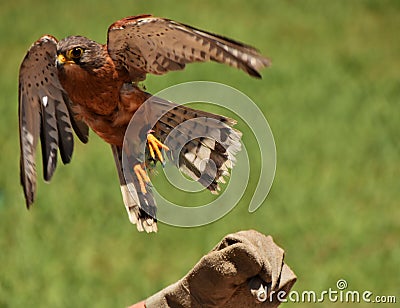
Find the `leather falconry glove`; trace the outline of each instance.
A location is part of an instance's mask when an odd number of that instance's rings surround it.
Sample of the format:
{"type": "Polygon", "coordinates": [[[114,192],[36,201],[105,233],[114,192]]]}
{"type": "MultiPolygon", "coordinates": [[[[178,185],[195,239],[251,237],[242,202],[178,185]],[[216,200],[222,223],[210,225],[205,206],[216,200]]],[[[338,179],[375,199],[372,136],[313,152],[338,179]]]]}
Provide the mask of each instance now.
{"type": "Polygon", "coordinates": [[[296,276],[283,261],[284,250],[275,244],[271,236],[266,236],[254,230],[248,230],[228,235],[206,255],[201,259],[187,275],[180,280],[157,293],[146,300],[145,304],[147,308],[160,307],[250,307],[266,308],[277,307],[289,292],[296,280],[296,276]]]}

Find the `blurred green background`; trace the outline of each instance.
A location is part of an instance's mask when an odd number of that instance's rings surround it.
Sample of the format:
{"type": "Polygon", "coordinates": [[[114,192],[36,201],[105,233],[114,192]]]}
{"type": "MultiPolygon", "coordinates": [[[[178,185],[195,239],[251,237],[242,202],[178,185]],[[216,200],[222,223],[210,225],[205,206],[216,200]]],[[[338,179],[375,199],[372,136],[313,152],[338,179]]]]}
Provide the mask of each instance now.
{"type": "MultiPolygon", "coordinates": [[[[349,290],[369,290],[376,295],[399,295],[400,279],[400,191],[399,187],[400,169],[400,77],[400,1],[301,1],[229,0],[225,1],[87,0],[52,1],[48,0],[1,1],[0,8],[0,115],[1,156],[0,160],[0,307],[123,307],[150,295],[181,277],[227,233],[253,228],[270,235],[287,251],[285,259],[299,277],[294,289],[321,291],[336,288],[337,279],[347,279],[349,290]],[[50,185],[42,183],[40,165],[37,202],[31,211],[26,211],[19,181],[19,155],[17,109],[17,89],[19,65],[28,47],[43,34],[49,33],[59,38],[74,34],[84,35],[105,43],[107,26],[124,16],[148,13],[173,19],[254,45],[273,60],[273,67],[262,72],[263,80],[252,79],[242,72],[216,64],[196,64],[162,77],[148,76],[146,87],[152,93],[177,83],[194,80],[209,80],[227,84],[247,94],[263,111],[273,131],[277,148],[277,173],[271,192],[261,208],[251,215],[246,209],[256,182],[253,178],[243,199],[227,216],[207,226],[186,229],[160,224],[158,234],[139,234],[129,222],[122,204],[115,167],[109,147],[92,133],[89,145],[77,144],[72,164],[59,167],[50,185]]],[[[248,133],[243,138],[250,151],[253,170],[257,170],[259,160],[253,138],[248,133]]],[[[309,307],[308,303],[287,303],[286,307],[309,307]]],[[[343,306],[325,301],[320,307],[343,306]]],[[[353,306],[368,307],[364,302],[353,306]]]]}

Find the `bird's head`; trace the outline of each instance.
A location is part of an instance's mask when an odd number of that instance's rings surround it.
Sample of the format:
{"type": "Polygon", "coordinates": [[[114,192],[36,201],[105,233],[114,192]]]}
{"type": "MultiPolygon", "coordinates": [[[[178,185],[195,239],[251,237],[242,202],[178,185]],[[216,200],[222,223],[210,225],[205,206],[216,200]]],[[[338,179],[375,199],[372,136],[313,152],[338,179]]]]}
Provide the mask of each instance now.
{"type": "Polygon", "coordinates": [[[56,64],[58,68],[64,68],[69,65],[77,65],[83,69],[87,71],[91,71],[104,65],[105,59],[106,59],[105,54],[107,53],[103,45],[82,36],[69,36],[58,42],[57,49],[57,55],[56,64]]]}

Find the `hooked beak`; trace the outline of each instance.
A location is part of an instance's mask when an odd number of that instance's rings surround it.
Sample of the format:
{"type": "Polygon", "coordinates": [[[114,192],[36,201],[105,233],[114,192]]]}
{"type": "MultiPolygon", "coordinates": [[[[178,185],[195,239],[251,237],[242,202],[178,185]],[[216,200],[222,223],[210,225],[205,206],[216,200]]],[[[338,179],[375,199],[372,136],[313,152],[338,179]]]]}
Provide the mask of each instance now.
{"type": "Polygon", "coordinates": [[[70,60],[63,55],[64,54],[59,54],[57,57],[56,61],[56,65],[59,66],[66,64],[73,64],[74,62],[75,61],[70,60]]]}

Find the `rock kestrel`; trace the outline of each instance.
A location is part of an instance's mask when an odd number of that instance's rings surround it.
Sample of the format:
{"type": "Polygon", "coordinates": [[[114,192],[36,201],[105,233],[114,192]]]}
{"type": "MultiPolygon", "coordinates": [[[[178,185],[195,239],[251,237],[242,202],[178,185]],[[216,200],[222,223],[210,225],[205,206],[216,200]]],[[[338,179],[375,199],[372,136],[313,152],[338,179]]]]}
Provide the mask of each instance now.
{"type": "Polygon", "coordinates": [[[132,167],[133,180],[129,184],[122,171],[122,153],[124,136],[131,118],[142,104],[152,97],[137,84],[144,80],[147,73],[159,75],[176,70],[182,70],[187,63],[213,61],[241,69],[251,76],[260,78],[259,70],[269,65],[269,60],[261,55],[255,48],[222,36],[213,34],[167,19],[144,15],[120,19],[109,27],[107,44],[103,45],[82,36],[70,36],[59,41],[51,35],[44,35],[30,47],[20,67],[19,84],[19,122],[21,155],[20,164],[21,181],[28,209],[34,201],[36,190],[36,173],[35,154],[39,138],[41,142],[44,179],[49,182],[56,168],[58,151],[64,164],[70,162],[74,146],[73,131],[84,144],[88,141],[88,126],[111,146],[118,172],[124,203],[131,222],[137,224],[138,231],[157,232],[156,207],[152,194],[146,169],[158,161],[164,163],[163,152],[172,151],[168,143],[164,144],[166,135],[181,123],[191,119],[201,118],[216,119],[220,124],[196,124],[190,132],[183,132],[190,141],[174,156],[179,169],[208,188],[213,193],[219,189],[218,185],[231,167],[234,151],[240,148],[240,133],[231,127],[236,123],[232,119],[174,104],[158,98],[151,102],[147,113],[158,112],[164,108],[169,110],[150,128],[145,117],[136,124],[145,131],[146,153],[144,160],[136,160],[132,167]],[[211,159],[217,168],[210,182],[202,182],[203,174],[208,175],[207,166],[200,167],[199,160],[211,159]],[[127,186],[132,184],[139,198],[134,198],[127,186]],[[217,141],[216,135],[225,142],[217,141]]]}

